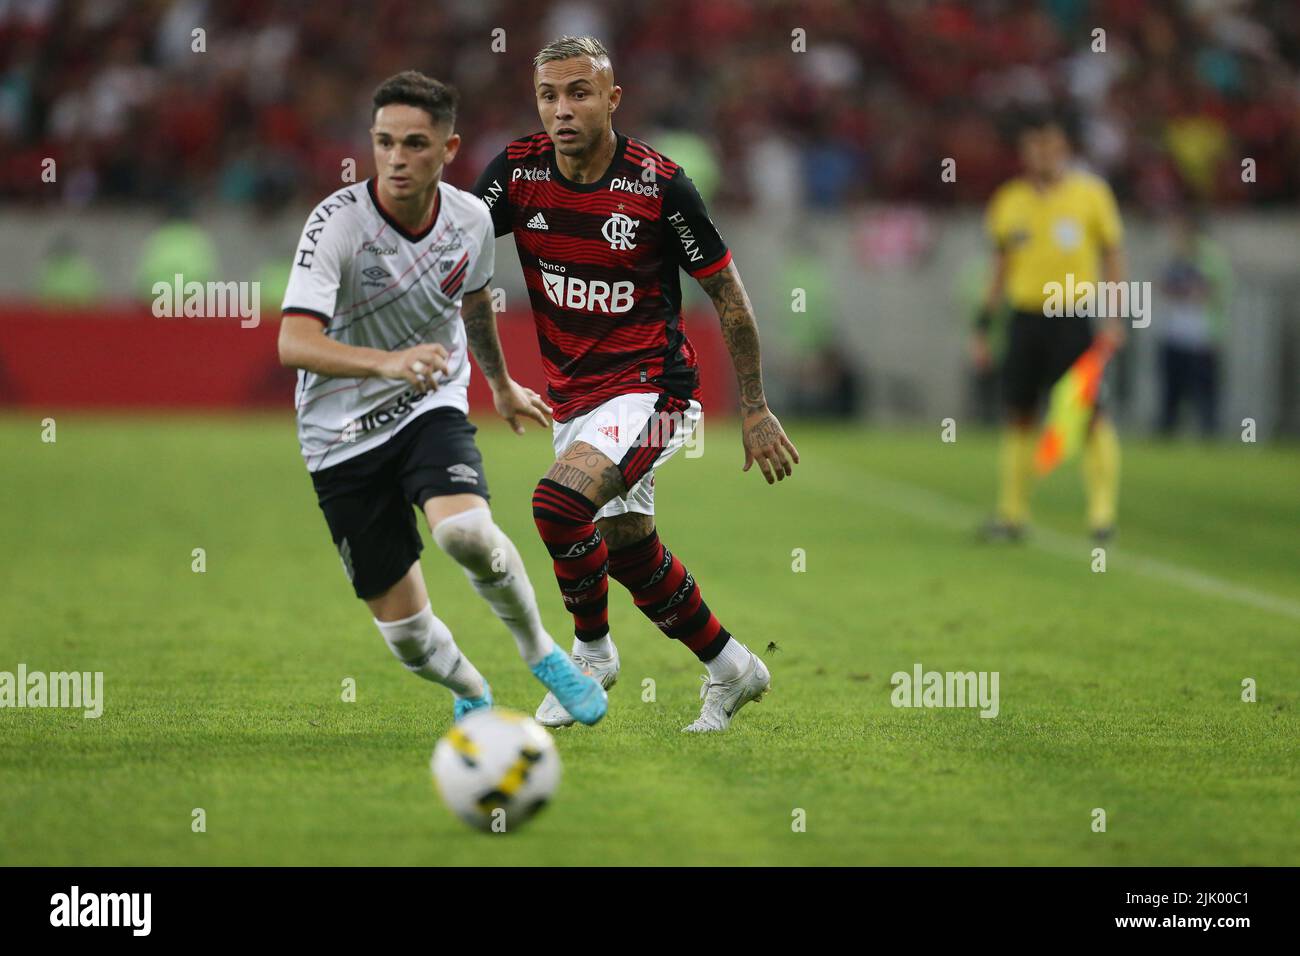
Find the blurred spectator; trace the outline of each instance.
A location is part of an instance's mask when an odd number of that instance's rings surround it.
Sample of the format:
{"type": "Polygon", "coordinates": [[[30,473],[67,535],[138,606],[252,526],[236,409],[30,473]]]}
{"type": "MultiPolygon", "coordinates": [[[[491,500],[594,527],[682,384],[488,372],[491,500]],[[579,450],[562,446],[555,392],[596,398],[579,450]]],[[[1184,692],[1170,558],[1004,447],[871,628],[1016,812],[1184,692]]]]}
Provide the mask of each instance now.
{"type": "MultiPolygon", "coordinates": [[[[289,281],[292,263],[281,254],[275,254],[261,263],[256,270],[254,276],[260,287],[260,302],[283,303],[289,281]]],[[[255,188],[256,216],[254,220],[254,228],[273,225],[292,193],[285,181],[265,177],[255,188]]]]}
{"type": "Polygon", "coordinates": [[[1211,437],[1216,429],[1219,385],[1219,356],[1225,335],[1227,305],[1231,292],[1232,273],[1228,258],[1218,244],[1205,235],[1198,216],[1188,211],[1175,216],[1172,226],[1173,256],[1165,267],[1162,285],[1164,304],[1158,316],[1161,356],[1162,401],[1157,430],[1167,437],[1175,431],[1184,401],[1192,402],[1202,436],[1211,437]]]}
{"type": "Polygon", "coordinates": [[[788,406],[792,414],[809,418],[851,419],[858,415],[861,401],[860,373],[848,357],[846,350],[829,341],[814,354],[800,360],[800,374],[788,394],[788,406]]]}
{"type": "Polygon", "coordinates": [[[814,230],[796,226],[789,239],[783,267],[773,278],[772,301],[788,303],[789,309],[774,312],[772,324],[764,327],[763,333],[781,344],[777,353],[786,356],[786,364],[776,370],[784,392],[783,404],[788,403],[792,413],[810,417],[852,418],[858,413],[861,396],[858,373],[836,336],[840,308],[827,260],[827,251],[814,230]]]}
{"type": "Polygon", "coordinates": [[[75,306],[88,305],[98,300],[101,294],[102,280],[97,268],[77,247],[74,240],[68,236],[60,236],[52,244],[45,257],[36,280],[36,297],[45,306],[75,306]]]}
{"type": "MultiPolygon", "coordinates": [[[[972,354],[967,370],[970,400],[976,420],[984,426],[993,427],[1001,423],[1003,407],[1000,397],[1000,372],[1006,339],[1007,321],[1009,309],[1004,305],[994,317],[984,341],[987,353],[972,354]]],[[[959,322],[973,326],[985,307],[987,292],[993,277],[993,262],[987,251],[961,261],[955,276],[953,291],[959,322]]]]}
{"type": "Polygon", "coordinates": [[[712,149],[704,138],[688,130],[680,129],[665,129],[643,137],[654,144],[655,148],[671,158],[685,169],[705,203],[711,204],[718,185],[719,169],[712,149]]]}
{"type": "Polygon", "coordinates": [[[168,219],[146,239],[138,266],[136,284],[139,296],[148,302],[155,298],[154,285],[160,282],[172,287],[180,274],[183,283],[195,282],[204,283],[218,279],[219,264],[215,244],[206,230],[191,219],[188,206],[179,202],[174,204],[168,219]]]}
{"type": "MultiPolygon", "coordinates": [[[[288,2],[9,0],[0,8],[0,198],[45,202],[167,201],[177,191],[201,201],[252,202],[259,182],[289,179],[293,202],[306,205],[339,185],[339,162],[369,155],[364,126],[370,92],[383,78],[403,68],[420,68],[460,87],[465,156],[447,170],[450,183],[467,186],[505,140],[540,128],[529,89],[532,51],[559,32],[595,31],[613,51],[616,78],[625,90],[616,126],[648,139],[664,126],[706,138],[717,150],[717,204],[839,207],[870,200],[980,204],[1012,161],[996,134],[998,117],[1029,102],[1066,101],[1081,115],[1086,157],[1113,182],[1122,200],[1159,210],[1190,195],[1218,203],[1272,204],[1300,199],[1300,4],[1278,0],[1010,0],[837,3],[802,0],[626,3],[516,0],[422,4],[401,0],[288,2]],[[62,192],[42,188],[38,167],[45,156],[74,161],[78,180],[62,192]],[[936,165],[947,156],[961,159],[956,182],[942,182],[936,165]],[[1256,181],[1241,182],[1241,159],[1256,160],[1256,181]],[[504,29],[505,52],[493,52],[493,30],[504,29]],[[1105,50],[1094,49],[1096,28],[1105,29],[1105,50]]],[[[697,152],[688,141],[678,159],[696,179],[697,152]]]]}
{"type": "Polygon", "coordinates": [[[792,230],[786,243],[782,268],[771,277],[770,301],[782,304],[782,308],[773,315],[779,318],[771,330],[789,352],[808,357],[818,354],[833,336],[839,308],[828,258],[830,251],[815,231],[801,224],[792,230]]]}

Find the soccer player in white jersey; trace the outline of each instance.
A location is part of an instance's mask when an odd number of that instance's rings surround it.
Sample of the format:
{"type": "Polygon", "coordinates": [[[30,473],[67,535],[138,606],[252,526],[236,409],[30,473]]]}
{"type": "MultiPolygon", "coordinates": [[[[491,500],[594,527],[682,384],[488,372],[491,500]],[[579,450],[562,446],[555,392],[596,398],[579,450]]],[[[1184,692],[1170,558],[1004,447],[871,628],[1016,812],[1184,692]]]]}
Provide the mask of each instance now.
{"type": "Polygon", "coordinates": [[[452,690],[454,719],[492,703],[491,689],[431,607],[419,560],[422,545],[414,509],[422,510],[438,546],[463,568],[472,585],[513,634],[521,656],[541,682],[583,723],[596,723],[606,712],[606,691],[559,650],[542,625],[531,585],[517,549],[492,520],[483,465],[466,412],[471,350],[492,389],[495,409],[521,435],[525,418],[549,427],[551,410],[536,393],[509,378],[492,322],[474,322],[475,337],[490,329],[492,343],[468,338],[462,317],[491,312],[489,285],[494,269],[494,232],[488,209],[479,198],[441,182],[442,169],[455,158],[461,139],[454,131],[456,98],[453,88],[412,70],[387,79],[374,93],[371,133],[376,176],[338,190],[312,211],[298,245],[282,310],[279,349],[281,363],[299,369],[296,397],[298,439],[326,521],[356,595],[365,601],[390,650],[413,673],[452,690]]]}

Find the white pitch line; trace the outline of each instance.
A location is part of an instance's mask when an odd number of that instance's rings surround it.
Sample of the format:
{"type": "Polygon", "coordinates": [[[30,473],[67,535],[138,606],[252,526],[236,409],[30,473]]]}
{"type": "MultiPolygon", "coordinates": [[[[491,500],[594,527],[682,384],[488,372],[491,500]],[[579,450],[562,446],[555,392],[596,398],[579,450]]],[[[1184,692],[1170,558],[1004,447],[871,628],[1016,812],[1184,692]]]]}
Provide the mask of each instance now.
{"type": "MultiPolygon", "coordinates": [[[[1300,621],[1300,603],[1276,595],[1235,584],[1188,567],[1136,554],[1125,548],[1117,548],[1122,568],[1193,591],[1218,597],[1300,621]]],[[[982,512],[941,494],[876,477],[856,474],[853,479],[856,498],[866,491],[872,500],[894,510],[934,524],[974,527],[983,516],[982,512]]],[[[1088,553],[1094,545],[1087,539],[1037,527],[1026,535],[1025,542],[1041,550],[1077,561],[1081,553],[1088,553]]],[[[823,464],[816,469],[822,472],[828,471],[823,464]]]]}

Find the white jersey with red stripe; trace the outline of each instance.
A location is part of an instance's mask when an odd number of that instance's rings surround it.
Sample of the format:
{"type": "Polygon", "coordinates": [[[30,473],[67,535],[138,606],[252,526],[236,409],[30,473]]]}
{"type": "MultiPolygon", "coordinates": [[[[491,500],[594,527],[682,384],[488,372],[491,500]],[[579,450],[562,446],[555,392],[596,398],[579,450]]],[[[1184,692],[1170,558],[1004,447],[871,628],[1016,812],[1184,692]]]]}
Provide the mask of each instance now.
{"type": "Polygon", "coordinates": [[[424,395],[404,381],[380,378],[333,378],[300,369],[295,396],[299,441],[309,472],[329,467],[383,444],[421,413],[449,405],[466,413],[470,360],[460,307],[463,294],[483,289],[493,277],[495,241],[490,214],[482,200],[470,193],[441,182],[430,223],[417,233],[408,232],[382,208],[372,179],[339,189],[317,206],[308,219],[297,248],[281,312],[311,316],[322,323],[329,338],[350,345],[396,351],[424,343],[442,344],[448,352],[447,371],[437,377],[438,390],[424,395]]]}

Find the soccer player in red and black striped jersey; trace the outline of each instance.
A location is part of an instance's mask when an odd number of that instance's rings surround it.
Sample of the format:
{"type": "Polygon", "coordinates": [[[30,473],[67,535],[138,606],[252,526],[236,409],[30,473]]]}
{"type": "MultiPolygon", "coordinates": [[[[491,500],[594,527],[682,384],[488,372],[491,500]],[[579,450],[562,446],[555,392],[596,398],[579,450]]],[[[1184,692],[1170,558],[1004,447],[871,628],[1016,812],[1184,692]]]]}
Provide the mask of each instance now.
{"type": "MultiPolygon", "coordinates": [[[[613,130],[612,118],[621,98],[606,49],[595,38],[562,37],[535,57],[534,91],[544,131],[515,141],[490,163],[472,190],[489,205],[497,236],[513,233],[526,280],[547,379],[557,461],[535,489],[533,505],[536,524],[551,556],[563,598],[575,621],[574,661],[608,687],[618,678],[619,656],[609,634],[607,608],[608,577],[628,588],[638,608],[669,636],[692,650],[708,669],[701,715],[686,731],[725,731],[737,709],[767,692],[771,677],[760,659],[729,634],[706,604],[694,577],[658,539],[653,516],[654,471],[688,440],[701,418],[698,362],[681,318],[680,267],[700,282],[715,304],[739,381],[746,471],[756,462],[769,484],[791,475],[799,455],[765,402],[755,318],[732,257],[684,170],[648,145],[613,130]]],[[[470,343],[481,362],[498,340],[491,315],[466,320],[470,343]]],[[[564,726],[574,720],[550,694],[536,714],[547,726],[564,726]]]]}

